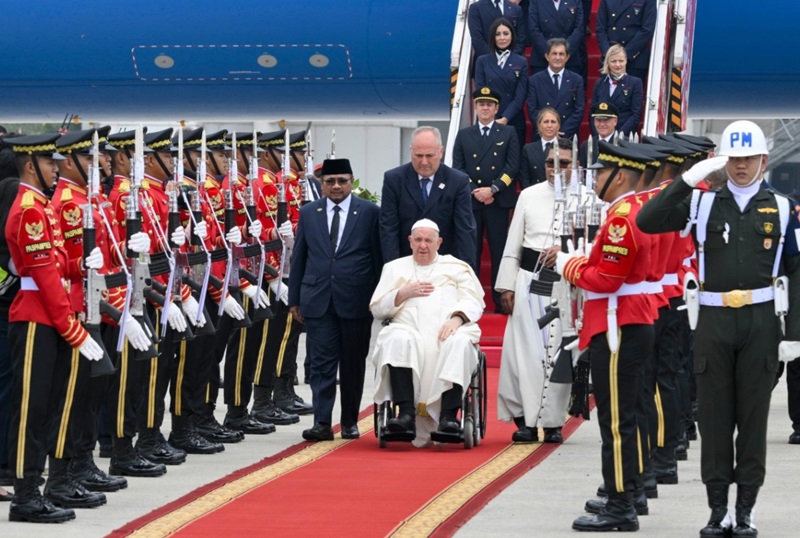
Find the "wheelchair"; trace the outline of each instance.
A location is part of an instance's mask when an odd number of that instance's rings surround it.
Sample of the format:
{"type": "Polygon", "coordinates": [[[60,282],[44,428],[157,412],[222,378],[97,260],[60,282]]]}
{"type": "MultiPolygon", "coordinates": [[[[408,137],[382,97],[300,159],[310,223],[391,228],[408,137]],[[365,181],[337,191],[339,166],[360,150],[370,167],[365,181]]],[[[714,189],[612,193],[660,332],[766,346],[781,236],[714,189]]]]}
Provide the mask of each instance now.
{"type": "MultiPolygon", "coordinates": [[[[486,432],[487,398],[486,389],[487,385],[486,358],[484,354],[476,344],[478,356],[478,364],[476,369],[473,373],[463,399],[460,420],[460,433],[431,432],[431,438],[434,442],[456,444],[462,444],[466,450],[479,445],[486,432]]],[[[397,416],[397,410],[392,402],[387,401],[380,404],[374,403],[374,431],[380,448],[385,448],[389,442],[410,442],[414,440],[414,435],[408,432],[392,432],[387,430],[387,422],[397,416]]]]}

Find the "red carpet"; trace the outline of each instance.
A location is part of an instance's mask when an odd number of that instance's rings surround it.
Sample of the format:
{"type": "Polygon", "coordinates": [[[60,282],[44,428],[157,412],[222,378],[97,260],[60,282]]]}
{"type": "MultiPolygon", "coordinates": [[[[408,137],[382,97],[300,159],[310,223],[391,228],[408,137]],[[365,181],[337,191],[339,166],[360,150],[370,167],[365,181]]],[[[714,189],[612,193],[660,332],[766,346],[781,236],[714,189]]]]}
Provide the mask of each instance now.
{"type": "MultiPolygon", "coordinates": [[[[346,442],[338,438],[332,443],[303,443],[197,491],[116,531],[113,535],[207,537],[248,535],[268,529],[269,536],[315,537],[322,536],[449,536],[499,492],[553,451],[558,445],[511,445],[509,440],[514,427],[496,420],[496,392],[498,369],[489,369],[489,420],[486,437],[479,447],[466,451],[461,444],[419,449],[403,443],[390,443],[387,449],[379,449],[373,433],[371,406],[359,425],[362,435],[361,440],[346,442]]],[[[581,421],[572,419],[564,428],[565,439],[577,428],[581,421]]]]}

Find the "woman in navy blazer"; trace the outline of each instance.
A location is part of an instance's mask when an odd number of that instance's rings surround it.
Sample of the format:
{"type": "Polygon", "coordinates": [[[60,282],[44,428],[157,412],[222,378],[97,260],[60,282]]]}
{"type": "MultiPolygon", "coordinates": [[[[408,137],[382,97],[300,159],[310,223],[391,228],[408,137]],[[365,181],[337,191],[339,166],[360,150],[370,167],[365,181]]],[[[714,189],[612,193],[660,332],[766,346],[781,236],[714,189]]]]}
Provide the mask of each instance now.
{"type": "MultiPolygon", "coordinates": [[[[591,106],[602,102],[611,103],[618,109],[618,131],[627,135],[638,130],[639,123],[642,115],[643,97],[643,86],[642,79],[626,74],[627,58],[626,51],[622,45],[616,44],[610,47],[605,57],[601,72],[603,76],[596,81],[593,91],[591,106]],[[613,95],[610,91],[614,87],[613,95]]],[[[594,125],[590,122],[592,134],[597,135],[594,125]]]]}
{"type": "Polygon", "coordinates": [[[527,60],[522,56],[513,52],[517,39],[514,28],[510,21],[504,18],[499,18],[492,25],[488,35],[492,36],[488,43],[491,53],[478,57],[475,67],[475,88],[489,87],[501,96],[496,122],[514,127],[521,147],[525,141],[525,119],[523,110],[527,92],[528,79],[527,75],[528,67],[527,60]]]}

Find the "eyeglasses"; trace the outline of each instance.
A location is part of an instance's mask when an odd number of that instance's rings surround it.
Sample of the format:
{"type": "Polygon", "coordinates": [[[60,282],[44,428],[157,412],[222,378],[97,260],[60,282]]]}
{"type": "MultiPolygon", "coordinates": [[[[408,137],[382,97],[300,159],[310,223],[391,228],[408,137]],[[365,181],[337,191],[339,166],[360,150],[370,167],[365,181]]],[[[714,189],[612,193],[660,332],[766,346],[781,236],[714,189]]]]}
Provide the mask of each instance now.
{"type": "Polygon", "coordinates": [[[322,182],[326,185],[333,185],[337,183],[340,185],[344,185],[348,184],[351,180],[350,178],[330,178],[328,179],[323,179],[322,182]]]}
{"type": "MultiPolygon", "coordinates": [[[[572,164],[571,160],[565,159],[560,159],[559,162],[561,168],[566,168],[571,166],[572,164]]],[[[555,161],[554,159],[549,159],[545,161],[546,166],[552,168],[554,167],[555,161]]]]}

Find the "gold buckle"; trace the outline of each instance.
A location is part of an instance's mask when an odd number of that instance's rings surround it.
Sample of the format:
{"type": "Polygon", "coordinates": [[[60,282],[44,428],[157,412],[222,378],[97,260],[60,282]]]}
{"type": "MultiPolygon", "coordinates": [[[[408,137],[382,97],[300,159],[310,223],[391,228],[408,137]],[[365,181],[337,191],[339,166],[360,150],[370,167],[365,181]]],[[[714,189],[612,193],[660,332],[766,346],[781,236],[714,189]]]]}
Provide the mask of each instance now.
{"type": "Polygon", "coordinates": [[[723,307],[738,308],[743,306],[752,304],[752,294],[751,290],[732,290],[732,291],[723,293],[722,297],[723,307]]]}

